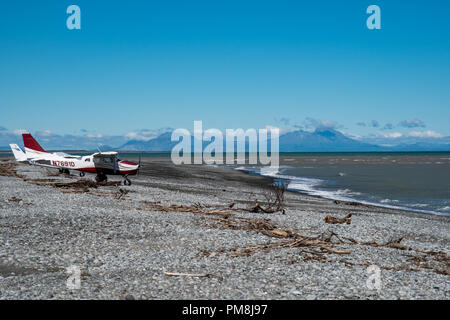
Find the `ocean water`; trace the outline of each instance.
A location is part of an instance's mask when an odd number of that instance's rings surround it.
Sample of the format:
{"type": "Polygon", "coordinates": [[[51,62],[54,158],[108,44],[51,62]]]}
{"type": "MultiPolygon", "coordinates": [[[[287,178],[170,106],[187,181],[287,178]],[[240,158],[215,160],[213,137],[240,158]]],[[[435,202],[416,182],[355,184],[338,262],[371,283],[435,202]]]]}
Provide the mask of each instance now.
{"type": "Polygon", "coordinates": [[[247,170],[252,173],[289,180],[288,189],[308,194],[321,196],[326,198],[347,201],[354,201],[386,207],[405,209],[418,212],[450,216],[450,153],[442,152],[416,153],[303,153],[282,154],[279,169],[248,166],[235,167],[236,169],[247,170]]]}

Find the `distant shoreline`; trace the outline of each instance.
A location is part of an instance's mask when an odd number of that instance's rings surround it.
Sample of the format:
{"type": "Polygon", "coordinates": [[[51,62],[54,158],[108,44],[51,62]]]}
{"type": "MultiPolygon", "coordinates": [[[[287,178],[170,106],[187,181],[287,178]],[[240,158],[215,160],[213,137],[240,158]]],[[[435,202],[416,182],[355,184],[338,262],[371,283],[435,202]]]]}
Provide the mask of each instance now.
{"type": "MultiPolygon", "coordinates": [[[[386,155],[392,154],[399,155],[420,155],[424,154],[428,155],[433,154],[439,155],[441,154],[450,155],[450,151],[301,151],[303,152],[295,151],[283,151],[278,153],[281,156],[286,155],[293,156],[297,155],[301,156],[308,155],[324,155],[328,156],[333,155],[386,155]]],[[[171,151],[124,151],[112,149],[122,154],[131,154],[154,155],[163,155],[170,156],[171,151]]],[[[56,150],[48,150],[48,152],[58,152],[75,153],[73,154],[82,153],[91,153],[98,152],[98,150],[78,150],[58,149],[56,150]]],[[[0,156],[11,155],[12,157],[12,152],[9,150],[0,150],[0,156]]]]}

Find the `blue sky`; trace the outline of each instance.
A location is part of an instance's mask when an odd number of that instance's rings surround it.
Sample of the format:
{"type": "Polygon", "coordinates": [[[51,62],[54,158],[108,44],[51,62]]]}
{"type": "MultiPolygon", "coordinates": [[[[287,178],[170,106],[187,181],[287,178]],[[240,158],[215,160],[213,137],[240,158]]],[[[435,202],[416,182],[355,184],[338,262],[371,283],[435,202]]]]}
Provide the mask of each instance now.
{"type": "Polygon", "coordinates": [[[78,135],[123,135],[145,129],[192,127],[194,120],[203,120],[204,126],[210,128],[256,128],[273,125],[289,129],[326,124],[357,136],[419,132],[450,136],[450,1],[436,1],[212,1],[103,1],[0,1],[0,126],[9,131],[24,129],[78,135]],[[81,9],[81,30],[67,30],[66,25],[66,7],[76,3],[81,9]],[[381,30],[368,30],[366,26],[366,9],[371,3],[381,7],[381,30]]]}

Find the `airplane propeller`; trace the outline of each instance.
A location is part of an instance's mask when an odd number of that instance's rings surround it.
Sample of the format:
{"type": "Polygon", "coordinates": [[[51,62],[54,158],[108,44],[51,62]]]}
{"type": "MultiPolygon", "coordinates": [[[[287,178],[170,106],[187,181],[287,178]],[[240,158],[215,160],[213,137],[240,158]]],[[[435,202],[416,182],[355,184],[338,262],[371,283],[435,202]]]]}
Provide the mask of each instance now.
{"type": "Polygon", "coordinates": [[[139,175],[139,173],[141,166],[141,152],[139,155],[139,160],[138,164],[137,175],[139,175]]]}

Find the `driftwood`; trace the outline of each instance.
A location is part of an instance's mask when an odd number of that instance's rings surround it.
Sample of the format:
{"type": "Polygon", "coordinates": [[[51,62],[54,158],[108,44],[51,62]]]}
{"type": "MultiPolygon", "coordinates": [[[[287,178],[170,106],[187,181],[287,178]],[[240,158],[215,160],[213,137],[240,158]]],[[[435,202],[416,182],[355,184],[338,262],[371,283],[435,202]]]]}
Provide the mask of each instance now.
{"type": "Polygon", "coordinates": [[[320,249],[327,251],[331,253],[338,254],[350,254],[351,252],[352,251],[346,250],[338,250],[330,248],[325,246],[321,246],[320,249]]]}
{"type": "Polygon", "coordinates": [[[283,230],[279,228],[270,221],[270,219],[254,219],[235,216],[225,218],[219,217],[210,217],[203,219],[208,222],[208,226],[220,229],[241,230],[252,231],[260,233],[270,237],[279,238],[289,238],[293,237],[294,233],[289,230],[283,230]]]}
{"type": "MultiPolygon", "coordinates": [[[[242,210],[254,213],[271,213],[280,212],[285,213],[285,193],[287,189],[288,181],[281,180],[275,182],[269,187],[263,187],[265,200],[264,205],[256,200],[253,206],[242,210]]],[[[234,207],[235,202],[230,204],[230,208],[234,207]]]]}
{"type": "Polygon", "coordinates": [[[198,274],[184,273],[178,273],[168,272],[164,272],[165,275],[170,276],[175,276],[192,277],[208,277],[212,275],[211,273],[198,274]]]}
{"type": "MultiPolygon", "coordinates": [[[[293,237],[301,237],[293,240],[274,242],[241,248],[234,248],[227,250],[222,250],[218,252],[230,252],[230,257],[244,256],[248,256],[258,251],[265,251],[277,248],[300,248],[300,252],[307,254],[303,258],[304,261],[314,260],[321,262],[330,262],[324,255],[327,254],[333,254],[346,255],[351,254],[351,250],[332,248],[336,244],[331,242],[331,237],[320,237],[316,238],[308,237],[303,237],[294,234],[293,237]],[[309,251],[304,249],[309,247],[309,251]]],[[[427,251],[419,249],[412,249],[411,247],[401,244],[402,238],[384,243],[368,242],[362,242],[349,238],[343,238],[347,240],[346,245],[367,245],[377,247],[383,247],[401,250],[412,250],[418,253],[422,253],[426,252],[424,256],[418,257],[413,255],[409,260],[413,265],[387,266],[379,266],[381,269],[397,271],[404,270],[417,272],[423,269],[433,270],[436,274],[450,275],[449,266],[450,268],[450,259],[445,252],[439,252],[427,251]]],[[[369,267],[370,263],[358,263],[345,260],[340,261],[350,266],[357,265],[369,267]]]]}
{"type": "MultiPolygon", "coordinates": [[[[395,240],[389,241],[385,243],[378,243],[373,241],[365,242],[360,242],[352,238],[344,237],[344,239],[348,240],[351,244],[358,245],[364,245],[376,247],[386,247],[398,249],[403,250],[412,250],[410,246],[405,245],[401,244],[401,240],[402,241],[404,237],[401,237],[395,240]]],[[[430,253],[429,252],[419,249],[416,250],[416,252],[426,253],[430,253]]]]}
{"type": "Polygon", "coordinates": [[[143,204],[147,207],[143,209],[148,208],[166,212],[188,212],[196,214],[215,215],[225,217],[229,217],[234,215],[234,214],[217,209],[208,209],[198,204],[192,205],[191,206],[174,204],[168,205],[163,205],[157,202],[143,201],[143,204]]]}
{"type": "Polygon", "coordinates": [[[15,169],[17,165],[16,163],[6,162],[4,163],[0,163],[0,176],[18,177],[20,178],[24,177],[22,175],[18,174],[17,173],[15,169]]]}
{"type": "Polygon", "coordinates": [[[23,199],[18,197],[12,197],[8,199],[8,201],[13,202],[18,202],[23,201],[23,199]]]}
{"type": "MultiPolygon", "coordinates": [[[[387,270],[401,270],[418,271],[421,269],[429,269],[439,274],[449,275],[450,259],[446,253],[442,252],[427,251],[422,249],[414,249],[407,245],[402,244],[403,237],[383,243],[378,243],[374,241],[363,242],[350,238],[342,237],[331,231],[327,232],[315,237],[301,235],[288,230],[283,230],[279,228],[268,219],[251,219],[239,217],[231,217],[227,219],[212,217],[205,220],[214,222],[208,226],[229,229],[238,229],[258,232],[272,238],[284,238],[280,241],[272,242],[254,245],[247,247],[240,247],[228,249],[222,249],[217,252],[222,253],[227,253],[230,257],[248,256],[261,251],[263,252],[277,248],[299,248],[299,253],[303,253],[303,261],[313,260],[321,262],[330,262],[325,256],[329,254],[344,255],[349,255],[353,252],[347,246],[358,246],[365,245],[375,247],[382,247],[405,251],[413,251],[420,254],[424,254],[423,258],[412,259],[413,266],[404,265],[398,266],[380,266],[380,268],[387,270]],[[337,248],[343,244],[348,248],[337,248]]],[[[364,266],[365,264],[344,260],[345,265],[359,265],[364,266]]],[[[209,255],[210,251],[203,253],[209,255]]]]}
{"type": "Polygon", "coordinates": [[[119,191],[117,192],[116,199],[120,200],[123,197],[130,192],[128,191],[130,190],[126,190],[119,188],[119,191]]]}
{"type": "Polygon", "coordinates": [[[326,216],[324,220],[325,220],[326,223],[333,224],[341,224],[345,223],[347,224],[351,224],[351,219],[352,215],[350,212],[348,215],[343,218],[336,218],[329,215],[326,216]]]}
{"type": "MultiPolygon", "coordinates": [[[[291,232],[289,236],[296,238],[293,240],[275,242],[248,247],[240,248],[234,248],[229,251],[233,252],[229,255],[234,256],[249,255],[259,250],[264,250],[271,249],[276,247],[283,248],[292,248],[297,247],[302,248],[307,247],[312,248],[316,248],[324,251],[328,253],[341,254],[349,254],[352,252],[348,250],[339,250],[331,248],[330,246],[334,245],[334,244],[325,239],[303,236],[296,235],[291,232]]],[[[308,253],[322,256],[325,252],[317,251],[308,251],[308,253]]]]}
{"type": "Polygon", "coordinates": [[[53,177],[54,176],[59,176],[61,173],[58,171],[54,171],[54,172],[47,168],[46,169],[47,176],[53,177]]]}
{"type": "Polygon", "coordinates": [[[99,182],[93,182],[95,181],[80,179],[82,180],[78,180],[71,182],[59,182],[51,184],[51,186],[64,189],[71,188],[97,188],[100,186],[113,186],[117,187],[121,184],[120,183],[119,181],[115,181],[105,182],[107,181],[99,182]]]}
{"type": "Polygon", "coordinates": [[[260,212],[267,213],[273,213],[277,211],[276,209],[270,208],[264,208],[257,202],[255,202],[254,206],[245,210],[254,213],[262,213],[260,212]]]}

